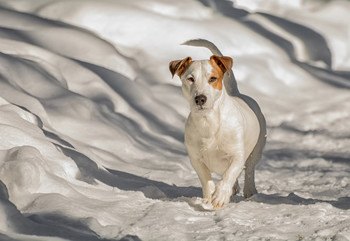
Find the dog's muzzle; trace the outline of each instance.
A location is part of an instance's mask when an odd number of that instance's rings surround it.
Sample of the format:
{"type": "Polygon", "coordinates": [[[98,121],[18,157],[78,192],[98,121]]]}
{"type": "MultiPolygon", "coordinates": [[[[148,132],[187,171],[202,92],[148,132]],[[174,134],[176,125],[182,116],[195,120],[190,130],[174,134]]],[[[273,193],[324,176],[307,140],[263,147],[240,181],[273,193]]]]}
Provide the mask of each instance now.
{"type": "Polygon", "coordinates": [[[204,95],[203,94],[199,95],[194,98],[196,105],[200,106],[201,107],[206,103],[207,99],[208,98],[204,95]]]}

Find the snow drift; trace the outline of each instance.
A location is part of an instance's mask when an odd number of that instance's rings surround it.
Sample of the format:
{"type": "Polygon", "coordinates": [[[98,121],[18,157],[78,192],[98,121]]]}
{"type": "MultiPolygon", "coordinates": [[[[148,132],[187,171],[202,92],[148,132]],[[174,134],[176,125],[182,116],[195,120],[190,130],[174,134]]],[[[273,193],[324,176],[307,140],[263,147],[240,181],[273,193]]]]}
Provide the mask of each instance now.
{"type": "Polygon", "coordinates": [[[262,1],[190,1],[153,0],[149,1],[92,1],[0,0],[0,240],[293,240],[350,240],[350,190],[349,186],[350,156],[350,79],[349,22],[350,3],[345,1],[295,1],[294,5],[277,0],[265,5],[262,1]],[[204,211],[199,204],[201,193],[200,183],[189,162],[183,142],[184,125],[189,109],[181,93],[180,81],[168,74],[168,61],[191,56],[195,59],[209,58],[209,50],[179,45],[185,40],[202,37],[214,42],[224,54],[233,57],[235,73],[241,92],[257,99],[268,121],[268,143],[256,173],[256,181],[259,194],[247,201],[238,194],[226,208],[213,212],[204,211]]]}

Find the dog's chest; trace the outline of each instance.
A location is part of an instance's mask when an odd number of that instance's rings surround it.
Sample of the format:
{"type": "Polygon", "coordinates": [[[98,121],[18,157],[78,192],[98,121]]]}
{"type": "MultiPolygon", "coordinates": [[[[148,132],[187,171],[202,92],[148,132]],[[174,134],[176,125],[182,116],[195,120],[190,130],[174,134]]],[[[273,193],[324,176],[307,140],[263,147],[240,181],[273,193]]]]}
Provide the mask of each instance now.
{"type": "Polygon", "coordinates": [[[234,141],[231,135],[232,133],[227,129],[226,129],[224,124],[220,123],[220,119],[213,116],[210,118],[203,119],[197,124],[199,151],[201,154],[201,159],[209,169],[209,170],[218,174],[223,174],[229,165],[229,161],[230,155],[227,143],[224,142],[230,142],[230,147],[234,141]]]}
{"type": "Polygon", "coordinates": [[[222,142],[221,138],[209,137],[211,138],[203,138],[201,141],[200,147],[201,159],[211,172],[214,172],[218,174],[223,174],[228,167],[229,165],[229,158],[230,156],[225,149],[225,145],[222,142]]]}

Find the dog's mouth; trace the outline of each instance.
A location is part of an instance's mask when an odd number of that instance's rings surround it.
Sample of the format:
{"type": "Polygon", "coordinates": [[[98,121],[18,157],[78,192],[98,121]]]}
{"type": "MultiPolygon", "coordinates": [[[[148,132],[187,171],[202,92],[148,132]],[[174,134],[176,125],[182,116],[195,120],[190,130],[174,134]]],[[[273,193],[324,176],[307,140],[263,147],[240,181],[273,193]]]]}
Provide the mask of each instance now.
{"type": "Polygon", "coordinates": [[[208,108],[204,106],[195,106],[197,107],[193,108],[193,112],[201,113],[205,113],[205,112],[209,111],[209,108],[208,108]]]}

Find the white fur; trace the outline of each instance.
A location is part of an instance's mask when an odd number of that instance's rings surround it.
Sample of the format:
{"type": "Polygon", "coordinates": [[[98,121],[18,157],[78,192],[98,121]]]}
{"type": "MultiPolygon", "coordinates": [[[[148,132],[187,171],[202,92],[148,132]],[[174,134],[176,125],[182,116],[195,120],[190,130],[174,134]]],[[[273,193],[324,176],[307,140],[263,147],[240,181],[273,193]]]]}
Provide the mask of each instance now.
{"type": "Polygon", "coordinates": [[[202,185],[204,202],[208,203],[212,203],[213,207],[221,207],[230,201],[230,198],[233,192],[233,187],[242,170],[244,169],[245,163],[257,143],[260,131],[259,122],[256,116],[249,106],[240,98],[236,96],[229,96],[226,91],[224,85],[221,91],[214,88],[207,82],[212,72],[212,65],[206,60],[201,61],[194,61],[181,77],[183,94],[190,104],[191,112],[186,122],[185,135],[185,142],[191,162],[198,175],[202,185]],[[202,108],[194,103],[195,97],[202,94],[207,95],[207,101],[202,108]],[[222,179],[215,185],[211,177],[212,172],[222,175],[222,179]],[[188,79],[190,77],[194,78],[195,82],[191,83],[188,79]]]}

